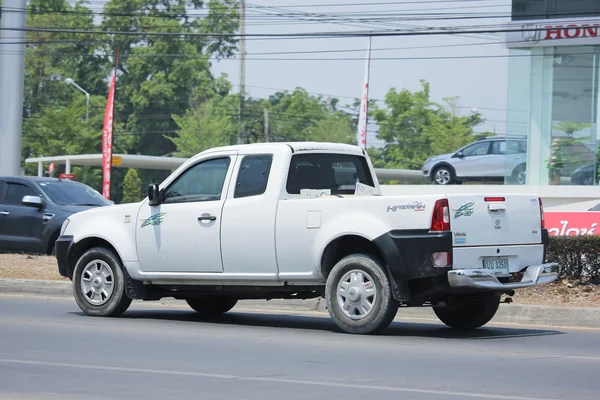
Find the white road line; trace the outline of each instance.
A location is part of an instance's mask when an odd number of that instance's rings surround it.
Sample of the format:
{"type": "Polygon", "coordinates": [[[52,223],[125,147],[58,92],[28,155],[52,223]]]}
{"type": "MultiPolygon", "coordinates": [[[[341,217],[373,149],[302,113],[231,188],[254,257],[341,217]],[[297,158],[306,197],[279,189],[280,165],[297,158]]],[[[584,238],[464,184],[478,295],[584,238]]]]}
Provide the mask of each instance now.
{"type": "Polygon", "coordinates": [[[321,382],[305,380],[300,380],[269,377],[261,377],[221,374],[172,370],[166,370],[135,368],[131,368],[112,366],[101,366],[78,364],[61,363],[27,360],[5,359],[0,359],[0,363],[11,364],[31,365],[47,367],[56,367],[91,370],[164,375],[179,376],[186,376],[206,378],[251,381],[255,381],[277,383],[345,388],[348,389],[358,389],[394,392],[426,394],[445,396],[451,396],[465,398],[495,399],[506,400],[553,400],[548,398],[529,397],[501,395],[482,393],[451,391],[387,386],[377,386],[357,384],[328,382],[321,382]]]}

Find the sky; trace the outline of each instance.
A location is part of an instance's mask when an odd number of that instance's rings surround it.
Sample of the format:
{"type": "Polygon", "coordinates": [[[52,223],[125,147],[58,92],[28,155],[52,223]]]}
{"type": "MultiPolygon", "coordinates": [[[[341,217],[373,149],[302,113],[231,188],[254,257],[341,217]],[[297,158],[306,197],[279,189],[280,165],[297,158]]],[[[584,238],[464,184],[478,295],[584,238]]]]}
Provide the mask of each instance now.
{"type": "MultiPolygon", "coordinates": [[[[494,131],[498,134],[506,134],[506,109],[508,62],[508,51],[504,44],[504,33],[489,34],[386,37],[373,37],[371,46],[370,99],[382,100],[390,88],[420,90],[420,78],[430,82],[432,99],[439,102],[446,97],[459,96],[460,113],[468,114],[473,109],[479,110],[488,121],[476,128],[477,131],[494,131]],[[381,58],[396,58],[387,61],[381,58]]],[[[473,0],[467,1],[433,0],[247,0],[247,34],[348,31],[421,28],[425,26],[450,27],[481,25],[493,25],[499,28],[510,20],[510,0],[473,0]],[[386,22],[354,23],[340,18],[373,16],[374,13],[393,14],[386,22]],[[307,21],[312,16],[298,13],[337,13],[338,21],[328,23],[307,21]],[[258,20],[267,13],[285,13],[288,22],[258,20]],[[409,16],[417,13],[442,16],[444,20],[424,20],[422,16],[409,16]],[[494,16],[486,19],[447,19],[460,16],[494,16]]],[[[339,98],[343,106],[361,98],[368,38],[329,38],[325,39],[247,40],[246,91],[252,97],[266,98],[277,91],[302,87],[310,93],[332,95],[339,98]],[[350,52],[286,54],[256,54],[307,51],[334,51],[355,50],[350,52]],[[274,60],[274,58],[299,58],[304,60],[274,60]]],[[[225,73],[234,85],[239,85],[240,60],[236,59],[213,61],[213,73],[218,74],[225,73]]],[[[367,145],[379,145],[374,127],[370,123],[367,141],[367,145]]]]}

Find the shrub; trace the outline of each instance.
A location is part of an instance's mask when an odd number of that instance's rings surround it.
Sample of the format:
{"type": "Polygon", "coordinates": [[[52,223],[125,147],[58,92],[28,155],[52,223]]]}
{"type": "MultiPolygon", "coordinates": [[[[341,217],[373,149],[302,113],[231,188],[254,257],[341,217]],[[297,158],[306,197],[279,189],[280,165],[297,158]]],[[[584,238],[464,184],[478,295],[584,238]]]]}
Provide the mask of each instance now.
{"type": "Polygon", "coordinates": [[[141,200],[141,181],[137,172],[135,169],[129,169],[124,179],[123,184],[123,203],[130,203],[137,202],[141,200]]]}
{"type": "Polygon", "coordinates": [[[600,236],[551,236],[547,257],[547,262],[557,262],[561,268],[560,278],[576,278],[589,277],[595,279],[600,279],[600,236]]]}

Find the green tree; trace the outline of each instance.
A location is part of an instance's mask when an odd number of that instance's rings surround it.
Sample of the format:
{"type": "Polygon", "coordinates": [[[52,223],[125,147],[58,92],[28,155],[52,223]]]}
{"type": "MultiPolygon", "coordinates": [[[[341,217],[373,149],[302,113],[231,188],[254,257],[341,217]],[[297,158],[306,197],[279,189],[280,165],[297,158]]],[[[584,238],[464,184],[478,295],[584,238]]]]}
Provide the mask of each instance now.
{"type": "Polygon", "coordinates": [[[347,135],[352,128],[351,122],[352,114],[340,111],[338,107],[339,100],[335,98],[324,99],[320,96],[312,95],[302,88],[297,88],[292,92],[279,92],[269,97],[269,118],[274,140],[285,141],[298,141],[311,140],[348,142],[347,135]],[[326,128],[334,128],[334,132],[326,132],[326,128]]]}
{"type": "MultiPolygon", "coordinates": [[[[75,88],[66,84],[65,79],[70,78],[92,95],[105,95],[107,85],[105,79],[107,72],[106,67],[98,61],[96,53],[101,42],[95,37],[88,34],[34,31],[26,32],[27,42],[25,64],[25,86],[24,117],[33,118],[45,107],[58,107],[67,106],[84,95],[75,88]]],[[[81,0],[72,5],[67,0],[30,0],[26,24],[28,28],[46,28],[88,30],[95,29],[93,11],[85,6],[81,0]]]]}
{"type": "Polygon", "coordinates": [[[142,186],[140,178],[136,170],[134,169],[129,169],[124,178],[123,183],[123,196],[122,203],[130,203],[139,202],[141,198],[141,186],[142,186]]]}
{"type": "Polygon", "coordinates": [[[383,168],[417,169],[421,168],[425,160],[431,155],[447,153],[477,138],[473,128],[482,123],[483,119],[479,113],[463,116],[458,114],[457,98],[453,97],[444,99],[445,104],[437,104],[430,99],[430,86],[428,82],[421,80],[421,91],[411,92],[405,89],[399,92],[393,87],[385,96],[385,108],[376,106],[372,116],[379,125],[378,137],[386,142],[383,149],[370,149],[375,166],[383,168]]]}
{"type": "MultiPolygon", "coordinates": [[[[117,98],[121,105],[117,114],[126,122],[127,130],[136,134],[135,152],[154,155],[167,155],[176,150],[169,138],[174,136],[177,129],[173,116],[183,116],[189,107],[195,107],[218,94],[228,94],[229,86],[223,86],[223,80],[215,80],[210,71],[210,59],[232,56],[237,46],[236,40],[228,36],[195,36],[186,38],[165,36],[123,35],[112,35],[111,40],[106,42],[104,56],[107,63],[113,63],[113,55],[118,45],[120,53],[119,64],[119,88],[117,98]]],[[[111,0],[106,4],[102,28],[109,31],[176,33],[186,34],[235,33],[238,28],[237,2],[232,0],[211,0],[207,2],[196,0],[111,0]],[[200,11],[207,12],[206,17],[190,16],[192,10],[197,16],[200,11]]]]}
{"type": "Polygon", "coordinates": [[[380,158],[377,162],[378,166],[389,168],[419,168],[425,160],[429,143],[424,133],[425,128],[430,125],[433,115],[430,98],[430,85],[425,81],[421,80],[422,90],[412,93],[406,89],[399,92],[392,87],[385,96],[385,102],[386,108],[376,107],[373,113],[373,118],[379,125],[378,137],[386,142],[380,158]]]}
{"type": "Polygon", "coordinates": [[[181,157],[190,157],[205,150],[210,148],[229,145],[233,142],[239,131],[237,117],[232,111],[236,109],[237,101],[236,96],[227,96],[223,98],[217,98],[207,102],[194,110],[188,110],[186,114],[181,117],[174,115],[173,118],[179,129],[178,130],[175,137],[167,137],[176,147],[175,155],[181,157]]]}
{"type": "Polygon", "coordinates": [[[327,115],[322,119],[318,120],[312,127],[307,128],[307,139],[312,141],[321,142],[341,143],[350,144],[356,144],[356,137],[355,133],[352,129],[352,124],[348,114],[338,112],[336,113],[327,115]]]}
{"type": "Polygon", "coordinates": [[[441,106],[437,105],[430,119],[430,125],[426,126],[423,132],[426,142],[430,144],[426,157],[449,153],[475,140],[477,135],[474,132],[474,127],[482,123],[483,121],[482,115],[476,112],[466,116],[459,115],[457,97],[452,97],[448,98],[444,98],[445,105],[441,106]]]}

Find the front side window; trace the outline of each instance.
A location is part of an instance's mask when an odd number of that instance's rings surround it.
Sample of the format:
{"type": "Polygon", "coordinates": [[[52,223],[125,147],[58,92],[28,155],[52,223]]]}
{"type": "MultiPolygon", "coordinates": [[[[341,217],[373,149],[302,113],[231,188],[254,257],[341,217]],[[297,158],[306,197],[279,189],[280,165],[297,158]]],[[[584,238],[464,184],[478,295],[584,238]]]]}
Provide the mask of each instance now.
{"type": "Polygon", "coordinates": [[[488,154],[489,147],[490,143],[488,142],[484,142],[480,143],[474,144],[466,148],[462,152],[465,157],[475,156],[479,156],[488,154]]]}
{"type": "Polygon", "coordinates": [[[225,180],[230,163],[230,157],[225,157],[201,162],[191,167],[187,170],[172,184],[166,190],[164,196],[164,203],[176,203],[220,200],[225,180]]]}
{"type": "Polygon", "coordinates": [[[292,156],[287,182],[286,189],[289,194],[300,194],[301,189],[322,190],[330,189],[332,194],[354,194],[357,182],[370,186],[374,186],[373,179],[366,158],[362,156],[352,155],[322,153],[324,154],[314,153],[312,154],[296,154],[292,156]]]}
{"type": "Polygon", "coordinates": [[[26,185],[21,184],[17,183],[8,182],[7,184],[5,200],[4,203],[14,205],[22,205],[22,201],[24,196],[39,196],[39,194],[33,189],[26,185]]]}
{"type": "Polygon", "coordinates": [[[245,156],[241,163],[235,190],[234,198],[240,198],[260,195],[264,193],[266,189],[272,161],[272,155],[253,155],[251,156],[245,156]]]}

